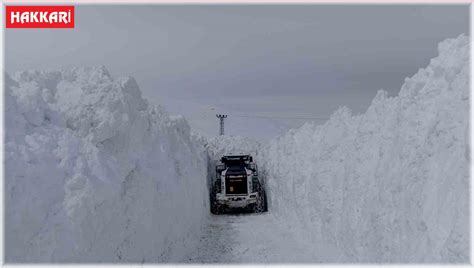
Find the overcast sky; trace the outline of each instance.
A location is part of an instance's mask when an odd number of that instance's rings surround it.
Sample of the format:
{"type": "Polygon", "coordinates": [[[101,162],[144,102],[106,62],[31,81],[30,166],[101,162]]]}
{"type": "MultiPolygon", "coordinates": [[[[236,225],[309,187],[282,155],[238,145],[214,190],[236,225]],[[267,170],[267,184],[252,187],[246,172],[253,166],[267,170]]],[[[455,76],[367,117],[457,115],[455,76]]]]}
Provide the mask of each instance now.
{"type": "MultiPolygon", "coordinates": [[[[164,104],[171,112],[185,114],[196,128],[204,130],[210,127],[215,134],[214,126],[201,123],[207,120],[217,123],[217,119],[211,118],[216,111],[235,114],[295,117],[326,117],[340,106],[347,106],[356,113],[364,112],[377,90],[384,88],[391,95],[397,94],[406,77],[411,76],[420,68],[425,67],[431,58],[437,56],[437,44],[444,39],[455,37],[462,33],[469,34],[469,5],[246,5],[203,5],[199,6],[169,5],[78,5],[76,9],[76,28],[72,29],[5,29],[5,65],[8,72],[26,69],[54,69],[72,66],[105,65],[114,76],[130,75],[136,78],[145,96],[153,102],[164,104]]],[[[268,129],[264,123],[254,136],[271,136],[281,130],[301,124],[303,120],[281,120],[270,123],[283,125],[268,129]]],[[[255,120],[257,128],[262,119],[255,120]]],[[[231,127],[237,135],[239,130],[231,127]]]]}

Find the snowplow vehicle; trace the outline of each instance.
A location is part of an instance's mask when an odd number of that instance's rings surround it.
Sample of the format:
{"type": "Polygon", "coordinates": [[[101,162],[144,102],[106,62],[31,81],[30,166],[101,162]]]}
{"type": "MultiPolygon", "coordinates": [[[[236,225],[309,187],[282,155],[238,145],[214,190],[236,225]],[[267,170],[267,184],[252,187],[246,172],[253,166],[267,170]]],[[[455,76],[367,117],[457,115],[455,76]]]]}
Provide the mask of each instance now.
{"type": "Polygon", "coordinates": [[[216,214],[220,214],[230,209],[243,208],[251,209],[254,212],[263,212],[267,210],[264,183],[263,179],[258,176],[257,166],[253,161],[252,155],[226,155],[221,158],[216,165],[216,174],[214,182],[212,183],[211,196],[211,213],[216,214]]]}

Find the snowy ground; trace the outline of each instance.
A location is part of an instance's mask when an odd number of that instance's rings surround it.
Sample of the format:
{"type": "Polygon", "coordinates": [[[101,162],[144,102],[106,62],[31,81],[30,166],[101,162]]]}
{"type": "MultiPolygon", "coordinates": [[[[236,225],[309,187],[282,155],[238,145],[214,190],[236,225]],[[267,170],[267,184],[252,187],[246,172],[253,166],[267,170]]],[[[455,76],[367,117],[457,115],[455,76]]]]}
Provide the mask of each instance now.
{"type": "Polygon", "coordinates": [[[295,236],[295,234],[280,224],[280,222],[269,213],[261,214],[245,214],[213,215],[211,218],[211,223],[206,227],[200,240],[200,244],[193,253],[188,256],[186,261],[192,263],[300,263],[313,263],[318,261],[318,256],[312,249],[315,247],[295,236]]]}

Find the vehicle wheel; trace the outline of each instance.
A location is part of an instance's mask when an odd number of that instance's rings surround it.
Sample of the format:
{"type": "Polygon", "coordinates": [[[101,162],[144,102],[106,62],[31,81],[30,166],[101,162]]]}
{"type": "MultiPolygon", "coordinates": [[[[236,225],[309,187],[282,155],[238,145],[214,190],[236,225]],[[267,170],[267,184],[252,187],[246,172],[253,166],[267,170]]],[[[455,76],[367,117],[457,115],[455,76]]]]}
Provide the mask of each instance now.
{"type": "Polygon", "coordinates": [[[212,188],[210,200],[210,209],[212,214],[218,215],[223,213],[224,211],[224,207],[220,204],[217,202],[216,197],[217,192],[216,185],[213,187],[212,188]]]}
{"type": "Polygon", "coordinates": [[[267,200],[266,193],[267,192],[263,191],[264,195],[264,211],[267,212],[268,210],[267,200]]]}
{"type": "Polygon", "coordinates": [[[211,213],[217,215],[223,214],[224,210],[224,208],[219,204],[215,201],[211,201],[211,213]]]}
{"type": "Polygon", "coordinates": [[[260,184],[258,187],[258,197],[257,202],[254,206],[254,212],[257,213],[261,213],[266,211],[265,200],[265,192],[262,186],[260,184]]]}

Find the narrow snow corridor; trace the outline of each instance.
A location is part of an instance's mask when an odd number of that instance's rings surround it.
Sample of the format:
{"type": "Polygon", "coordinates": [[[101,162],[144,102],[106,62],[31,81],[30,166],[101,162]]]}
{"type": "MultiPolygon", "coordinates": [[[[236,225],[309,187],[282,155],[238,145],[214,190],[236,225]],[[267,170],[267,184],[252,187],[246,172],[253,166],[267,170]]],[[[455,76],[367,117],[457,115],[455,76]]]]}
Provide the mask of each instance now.
{"type": "MultiPolygon", "coordinates": [[[[364,114],[354,114],[346,108],[340,108],[323,124],[310,122],[264,143],[240,136],[220,136],[208,139],[194,132],[183,116],[171,116],[160,106],[151,105],[142,96],[137,83],[131,78],[113,78],[104,66],[56,71],[27,71],[5,76],[6,115],[5,120],[5,257],[6,263],[232,263],[236,264],[255,263],[469,263],[471,250],[469,213],[471,152],[470,148],[469,101],[470,39],[463,35],[439,43],[439,56],[406,80],[398,96],[391,97],[384,91],[380,91],[364,114]],[[251,155],[258,166],[258,179],[262,178],[269,210],[265,213],[211,215],[210,197],[213,180],[222,177],[216,169],[216,161],[232,154],[251,155]]],[[[247,194],[253,182],[247,179],[247,194]]]]}
{"type": "Polygon", "coordinates": [[[185,260],[190,263],[298,263],[310,263],[318,262],[318,253],[313,251],[315,246],[309,246],[306,242],[299,238],[293,233],[279,224],[276,218],[270,213],[256,214],[212,215],[210,224],[206,227],[200,240],[200,244],[196,248],[185,260]]]}

